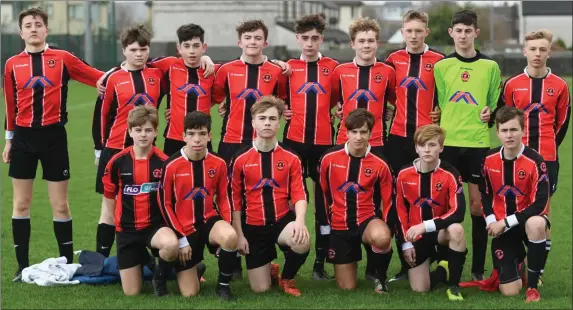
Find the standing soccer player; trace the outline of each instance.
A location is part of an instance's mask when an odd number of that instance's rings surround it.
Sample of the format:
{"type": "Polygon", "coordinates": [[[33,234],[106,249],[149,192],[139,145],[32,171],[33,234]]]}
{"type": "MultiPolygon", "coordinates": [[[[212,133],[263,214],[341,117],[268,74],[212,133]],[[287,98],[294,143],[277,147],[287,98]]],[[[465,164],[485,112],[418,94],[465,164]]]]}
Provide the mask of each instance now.
{"type": "MultiPolygon", "coordinates": [[[[424,42],[430,31],[428,24],[428,13],[417,10],[410,10],[404,14],[402,21],[403,25],[401,31],[407,47],[390,52],[385,62],[394,66],[396,73],[396,98],[395,109],[388,137],[386,155],[394,173],[398,173],[405,165],[410,164],[417,158],[413,137],[417,128],[439,121],[438,98],[435,86],[433,70],[435,63],[444,58],[443,54],[432,49],[424,42]]],[[[401,269],[389,282],[400,280],[406,278],[408,274],[408,267],[400,250],[401,269]]],[[[395,233],[399,227],[390,227],[395,233]]]]}
{"type": "Polygon", "coordinates": [[[29,242],[31,229],[30,216],[30,209],[33,193],[33,184],[39,159],[42,166],[43,174],[42,178],[48,182],[48,192],[53,213],[53,226],[59,249],[59,254],[66,257],[69,264],[73,259],[72,219],[68,203],[68,182],[70,178],[70,170],[66,130],[64,126],[67,122],[67,103],[68,81],[74,79],[92,87],[104,73],[91,67],[71,53],[48,46],[46,39],[48,32],[48,14],[40,8],[31,8],[20,12],[19,17],[20,34],[26,46],[24,51],[6,61],[3,80],[6,110],[6,142],[2,155],[4,163],[10,163],[8,175],[12,178],[13,194],[12,231],[18,267],[14,281],[21,281],[21,270],[29,266],[29,242]]]}
{"type": "Polygon", "coordinates": [[[320,161],[320,184],[324,193],[326,221],[331,225],[331,231],[329,240],[328,261],[334,265],[335,277],[339,288],[349,290],[357,287],[357,262],[362,259],[361,243],[372,250],[373,255],[369,259],[374,266],[375,274],[375,290],[378,294],[387,292],[386,281],[386,270],[382,268],[387,267],[392,254],[391,241],[391,233],[385,221],[392,207],[393,177],[390,167],[382,157],[374,153],[368,141],[375,125],[375,117],[365,109],[359,108],[346,115],[344,123],[347,140],[345,144],[336,146],[325,153],[320,161]]]}
{"type": "Polygon", "coordinates": [[[546,215],[549,205],[549,186],[547,166],[540,154],[522,143],[524,132],[524,113],[516,108],[502,107],[496,114],[495,120],[498,137],[503,145],[488,152],[483,169],[485,180],[485,186],[483,194],[483,209],[486,220],[488,234],[493,237],[491,245],[491,253],[495,268],[499,274],[499,289],[504,296],[514,296],[520,293],[522,286],[523,261],[527,256],[527,281],[526,302],[539,302],[538,280],[545,263],[546,229],[550,228],[550,222],[546,215]],[[527,243],[527,255],[525,250],[524,243],[527,243]]]}
{"type": "MultiPolygon", "coordinates": [[[[163,164],[168,157],[152,145],[157,134],[158,118],[156,109],[149,105],[137,107],[129,112],[128,119],[128,133],[135,143],[113,156],[106,165],[102,181],[104,189],[105,202],[109,213],[114,219],[117,241],[117,255],[123,291],[127,295],[136,295],[141,291],[143,278],[142,267],[149,262],[147,248],[158,250],[160,258],[166,261],[173,261],[177,258],[178,250],[177,238],[171,229],[165,226],[158,204],[157,193],[163,164]]],[[[156,276],[163,274],[159,270],[160,264],[154,272],[153,283],[156,295],[163,286],[159,285],[163,279],[156,276]]]]}
{"type": "Polygon", "coordinates": [[[208,151],[207,145],[211,138],[211,120],[208,114],[198,111],[193,111],[184,118],[184,137],[186,145],[181,150],[170,157],[164,165],[160,194],[160,201],[161,209],[166,220],[176,232],[179,238],[179,263],[175,266],[180,292],[184,297],[195,296],[200,292],[199,277],[197,273],[197,266],[203,259],[203,251],[206,244],[212,254],[220,247],[218,260],[219,264],[218,284],[216,288],[216,294],[227,301],[233,299],[230,288],[234,262],[237,255],[237,234],[231,225],[231,211],[227,194],[228,186],[228,179],[227,166],[224,160],[218,156],[208,151]]]}
{"type": "Polygon", "coordinates": [[[459,285],[467,251],[464,230],[461,224],[465,214],[465,200],[461,178],[457,170],[448,163],[440,160],[440,154],[443,150],[443,145],[445,133],[438,125],[430,124],[418,128],[414,134],[415,148],[420,157],[399,171],[396,183],[396,206],[401,226],[397,236],[403,243],[401,249],[407,262],[411,268],[408,272],[408,276],[412,290],[416,292],[426,292],[440,281],[448,281],[447,297],[451,300],[464,300],[459,290],[459,285]],[[442,244],[448,246],[447,259],[439,262],[435,271],[430,274],[430,258],[434,253],[436,244],[442,244]]]}
{"type": "Polygon", "coordinates": [[[315,245],[316,257],[313,267],[312,279],[332,279],[324,269],[324,262],[327,254],[328,244],[328,231],[323,230],[328,223],[318,221],[326,216],[319,214],[325,210],[322,196],[321,187],[316,185],[319,181],[317,172],[319,159],[324,152],[331,148],[333,143],[334,129],[331,122],[331,108],[332,74],[339,61],[323,56],[319,51],[326,25],[322,16],[316,14],[303,17],[296,22],[295,30],[297,41],[301,49],[301,54],[300,58],[287,61],[291,68],[292,74],[287,80],[287,104],[293,112],[291,119],[286,122],[283,141],[284,145],[294,150],[301,157],[305,177],[310,177],[313,182],[315,214],[315,245]]]}
{"type": "MultiPolygon", "coordinates": [[[[99,158],[96,179],[96,193],[104,194],[102,179],[108,161],[116,154],[125,148],[133,144],[133,139],[128,135],[127,126],[127,120],[129,112],[138,105],[151,105],[157,108],[162,98],[162,73],[159,69],[146,67],[146,63],[149,55],[149,46],[151,38],[151,34],[143,25],[125,29],[120,38],[126,60],[125,65],[117,68],[106,77],[105,85],[106,89],[101,106],[99,127],[101,142],[103,149],[99,158]]],[[[96,251],[107,257],[110,253],[114,240],[114,228],[111,214],[107,214],[107,209],[103,198],[101,213],[96,236],[96,251]]]]}
{"type": "MultiPolygon", "coordinates": [[[[550,196],[554,194],[557,189],[559,167],[558,154],[558,148],[567,133],[571,111],[570,97],[568,85],[563,79],[551,72],[551,69],[547,67],[547,60],[551,54],[551,47],[553,36],[549,30],[542,29],[534,32],[528,33],[525,37],[524,55],[527,59],[527,66],[522,73],[517,74],[506,80],[500,100],[500,105],[512,106],[524,111],[525,117],[525,134],[522,142],[542,155],[546,163],[550,187],[550,196]]],[[[546,250],[546,259],[551,247],[550,231],[547,231],[546,250]]]]}
{"type": "Polygon", "coordinates": [[[470,10],[463,10],[454,14],[449,32],[454,41],[456,51],[434,65],[434,75],[438,96],[439,107],[441,111],[441,125],[447,133],[444,144],[443,159],[454,166],[460,173],[463,181],[468,183],[470,210],[472,221],[472,277],[475,281],[483,279],[487,241],[487,234],[481,208],[481,199],[479,187],[483,182],[481,166],[490,146],[488,123],[491,111],[495,108],[501,89],[501,75],[498,64],[474,48],[474,40],[479,34],[476,13],[470,10]]]}
{"type": "Polygon", "coordinates": [[[251,107],[252,125],[257,136],[250,146],[245,146],[239,150],[233,158],[231,165],[231,185],[233,216],[233,225],[238,235],[238,248],[241,254],[245,255],[250,285],[254,292],[265,292],[271,287],[271,280],[278,277],[278,270],[270,265],[277,256],[275,243],[279,245],[285,256],[285,261],[279,285],[285,293],[294,296],[300,296],[302,292],[296,287],[294,278],[300,268],[304,263],[309,253],[309,235],[305,223],[307,203],[307,195],[303,177],[301,161],[298,156],[279,143],[276,136],[285,107],[283,100],[272,96],[264,96],[251,107]],[[294,211],[289,208],[289,200],[294,204],[294,211]]]}
{"type": "MultiPolygon", "coordinates": [[[[379,156],[383,156],[386,142],[386,114],[388,100],[394,105],[396,74],[394,68],[390,65],[377,60],[376,53],[380,43],[379,39],[380,27],[377,21],[366,17],[357,19],[349,27],[351,46],[355,51],[355,57],[352,62],[338,65],[333,74],[333,82],[332,98],[333,102],[338,103],[339,112],[342,116],[337,132],[336,145],[344,144],[347,140],[346,128],[343,124],[346,116],[352,111],[358,108],[363,108],[372,113],[375,117],[374,127],[372,128],[369,143],[372,152],[379,156]]],[[[366,278],[374,280],[376,272],[371,260],[376,258],[370,247],[365,247],[367,252],[366,278]]]]}

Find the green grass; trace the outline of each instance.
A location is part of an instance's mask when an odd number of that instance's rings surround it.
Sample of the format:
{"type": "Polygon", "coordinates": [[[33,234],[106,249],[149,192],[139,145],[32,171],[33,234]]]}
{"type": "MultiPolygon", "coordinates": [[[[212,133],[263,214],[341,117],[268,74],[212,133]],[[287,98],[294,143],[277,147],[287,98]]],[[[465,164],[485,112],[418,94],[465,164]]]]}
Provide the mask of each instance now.
{"type": "MultiPolygon", "coordinates": [[[[441,287],[430,293],[421,295],[412,293],[407,282],[390,285],[391,293],[385,297],[374,294],[372,284],[363,280],[365,260],[359,264],[359,288],[352,292],[343,292],[337,289],[335,282],[314,282],[310,278],[314,255],[313,250],[297,278],[297,283],[304,295],[300,298],[287,297],[276,288],[265,294],[257,295],[251,292],[246,278],[233,283],[234,294],[239,298],[238,302],[230,304],[219,302],[214,293],[217,265],[214,258],[206,254],[207,279],[198,298],[186,299],[178,296],[176,283],[170,283],[171,296],[159,299],[152,295],[150,286],[146,286],[142,295],[137,297],[125,297],[119,284],[102,286],[40,287],[23,283],[12,283],[11,279],[17,267],[13,248],[11,227],[12,191],[11,181],[7,175],[7,165],[0,165],[2,170],[2,308],[169,308],[405,308],[541,308],[572,308],[572,254],[571,179],[571,131],[560,149],[561,167],[559,179],[559,189],[553,198],[552,209],[553,245],[548,264],[545,269],[545,286],[541,289],[542,299],[540,304],[528,305],[524,304],[524,294],[511,298],[504,298],[498,293],[488,293],[472,288],[462,290],[465,299],[463,303],[448,302],[445,293],[445,287],[441,287]]],[[[94,192],[95,169],[91,133],[91,123],[95,89],[74,82],[70,87],[68,105],[70,121],[67,126],[72,176],[69,189],[69,200],[74,222],[74,239],[75,249],[94,250],[97,223],[99,218],[101,197],[94,192]]],[[[32,226],[30,262],[37,263],[46,258],[58,256],[58,249],[53,232],[51,207],[48,200],[46,183],[38,179],[35,183],[34,194],[31,210],[32,226]]],[[[213,112],[214,118],[213,146],[218,146],[221,119],[213,112]]],[[[470,280],[471,251],[464,269],[462,280],[470,280]]],[[[471,222],[468,210],[464,224],[470,245],[471,222]]],[[[400,268],[396,253],[388,272],[392,275],[400,268]]],[[[309,228],[313,227],[313,207],[309,206],[307,221],[309,228]]],[[[488,248],[486,268],[491,271],[488,248]]],[[[493,141],[497,141],[492,130],[493,141]]],[[[39,166],[38,177],[42,173],[39,166]]],[[[284,262],[281,256],[279,263],[284,262]]]]}

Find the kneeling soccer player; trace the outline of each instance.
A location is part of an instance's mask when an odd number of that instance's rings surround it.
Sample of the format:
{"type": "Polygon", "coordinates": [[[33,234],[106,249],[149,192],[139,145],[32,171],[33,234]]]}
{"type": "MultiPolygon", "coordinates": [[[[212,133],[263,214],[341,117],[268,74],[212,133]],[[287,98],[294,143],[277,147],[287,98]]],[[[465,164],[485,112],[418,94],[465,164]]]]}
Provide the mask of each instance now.
{"type": "Polygon", "coordinates": [[[374,115],[365,109],[360,108],[351,112],[345,117],[344,122],[348,139],[345,144],[336,146],[324,153],[319,165],[320,184],[324,195],[327,219],[331,226],[321,227],[322,231],[331,229],[327,262],[334,264],[335,277],[338,285],[341,289],[355,289],[357,284],[357,262],[362,259],[361,243],[372,248],[375,257],[376,271],[375,290],[378,294],[387,292],[386,283],[386,270],[382,267],[387,266],[392,254],[390,229],[385,221],[392,206],[393,178],[390,167],[382,157],[371,152],[371,147],[368,142],[371,135],[375,120],[374,115]],[[381,216],[377,216],[377,210],[381,210],[381,216]]]}
{"type": "Polygon", "coordinates": [[[271,287],[272,278],[278,278],[278,268],[270,262],[277,257],[275,244],[279,245],[285,256],[285,262],[280,281],[280,288],[287,294],[300,297],[301,293],[295,284],[294,278],[310,252],[309,235],[305,222],[308,197],[302,173],[302,164],[297,154],[289,150],[279,143],[276,136],[285,107],[283,100],[272,96],[261,97],[251,108],[252,125],[257,135],[252,145],[241,147],[231,162],[231,185],[233,213],[233,224],[239,236],[238,247],[241,254],[245,255],[250,285],[254,292],[265,292],[271,287]],[[294,213],[289,207],[289,199],[294,204],[294,213]]]}
{"type": "Polygon", "coordinates": [[[233,263],[237,254],[237,235],[230,223],[231,213],[227,194],[228,180],[227,166],[222,158],[208,151],[207,146],[211,138],[211,120],[209,115],[199,111],[193,111],[185,116],[183,138],[186,144],[181,150],[170,157],[165,163],[161,182],[160,197],[160,206],[166,220],[176,232],[179,238],[179,262],[175,265],[180,292],[185,297],[196,296],[200,290],[200,285],[197,266],[203,259],[203,253],[205,244],[214,255],[217,248],[221,248],[218,259],[219,273],[216,294],[224,300],[233,300],[230,288],[230,282],[233,270],[233,263]]]}
{"type": "MultiPolygon", "coordinates": [[[[177,257],[178,250],[176,237],[172,230],[165,226],[157,202],[157,193],[161,172],[161,168],[167,157],[164,153],[152,145],[157,133],[158,120],[157,109],[149,105],[137,107],[129,112],[128,119],[128,131],[135,144],[112,156],[106,166],[102,180],[104,187],[104,195],[109,214],[113,214],[116,231],[118,263],[123,290],[126,295],[137,295],[142,289],[142,268],[149,260],[147,248],[158,250],[160,258],[166,261],[174,261],[177,257]]],[[[158,282],[153,279],[154,289],[158,282]]]]}
{"type": "Polygon", "coordinates": [[[398,174],[396,184],[396,207],[400,222],[400,229],[397,236],[402,243],[402,250],[406,261],[410,266],[408,273],[411,289],[416,292],[426,292],[440,281],[448,280],[449,288],[446,293],[450,300],[464,300],[459,290],[459,284],[467,252],[464,230],[461,224],[464,218],[465,210],[465,199],[460,174],[453,166],[446,162],[440,160],[440,154],[443,150],[443,144],[445,137],[444,131],[437,125],[432,124],[423,126],[417,129],[414,135],[415,149],[419,157],[410,164],[401,169],[398,174]],[[430,259],[434,252],[437,244],[448,245],[447,261],[440,261],[436,270],[430,273],[430,259]]]}
{"type": "Polygon", "coordinates": [[[496,114],[495,119],[497,134],[502,146],[489,151],[484,163],[483,172],[486,180],[485,187],[482,191],[483,209],[486,220],[488,234],[493,237],[491,250],[494,267],[499,272],[499,289],[504,296],[513,296],[519,294],[522,287],[523,260],[527,257],[527,283],[526,302],[536,302],[541,299],[537,288],[539,276],[545,265],[546,229],[551,226],[546,215],[549,197],[549,184],[547,166],[540,154],[522,143],[524,132],[524,113],[516,108],[502,107],[496,114]],[[527,255],[523,244],[527,244],[527,255]]]}

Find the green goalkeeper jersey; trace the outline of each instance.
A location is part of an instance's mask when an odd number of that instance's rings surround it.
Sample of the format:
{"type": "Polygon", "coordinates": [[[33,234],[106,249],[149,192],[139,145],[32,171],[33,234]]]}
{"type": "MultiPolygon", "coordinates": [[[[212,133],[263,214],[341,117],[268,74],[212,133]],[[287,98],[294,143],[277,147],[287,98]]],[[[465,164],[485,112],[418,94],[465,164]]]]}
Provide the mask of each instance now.
{"type": "Polygon", "coordinates": [[[501,89],[501,74],[498,64],[493,60],[477,51],[476,57],[470,58],[465,58],[456,53],[450,55],[436,63],[434,67],[435,86],[438,92],[438,100],[441,111],[441,127],[445,130],[446,134],[444,145],[460,147],[490,147],[488,124],[480,121],[480,112],[487,105],[492,113],[496,106],[501,89]]]}

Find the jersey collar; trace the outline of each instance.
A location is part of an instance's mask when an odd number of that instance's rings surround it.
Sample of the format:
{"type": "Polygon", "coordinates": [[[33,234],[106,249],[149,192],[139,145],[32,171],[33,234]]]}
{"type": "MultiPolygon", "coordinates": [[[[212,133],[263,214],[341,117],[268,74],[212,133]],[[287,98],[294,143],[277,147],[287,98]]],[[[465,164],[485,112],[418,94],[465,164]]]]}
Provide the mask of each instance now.
{"type": "MultiPolygon", "coordinates": [[[[551,69],[550,67],[546,67],[547,69],[547,74],[539,79],[543,79],[549,76],[552,72],[551,73],[551,69]]],[[[530,78],[534,78],[536,77],[531,77],[528,72],[527,69],[528,68],[527,65],[524,69],[524,73],[530,78]]]]}
{"type": "MultiPolygon", "coordinates": [[[[184,147],[182,147],[180,151],[180,152],[182,156],[183,157],[188,161],[195,161],[190,159],[189,158],[186,154],[184,150],[184,147]]],[[[209,150],[207,148],[205,156],[203,159],[200,160],[204,160],[209,154],[209,150]]]]}
{"type": "MultiPolygon", "coordinates": [[[[256,146],[255,141],[254,139],[252,143],[254,149],[258,152],[262,152],[263,151],[259,151],[256,146]]],[[[278,140],[277,140],[274,147],[271,151],[275,151],[277,149],[278,145],[279,145],[278,140]]]]}
{"type": "Polygon", "coordinates": [[[366,66],[362,66],[357,64],[356,61],[356,57],[354,57],[352,63],[353,61],[353,64],[357,67],[371,67],[378,62],[378,58],[376,56],[375,61],[372,65],[366,66]]]}
{"type": "MultiPolygon", "coordinates": [[[[416,165],[417,161],[418,162],[422,160],[419,158],[418,158],[413,161],[413,165],[417,173],[424,173],[419,170],[418,169],[416,165]]],[[[435,168],[434,170],[426,172],[425,173],[432,173],[436,171],[440,168],[441,163],[441,159],[438,159],[438,164],[435,168]]]]}
{"type": "MultiPolygon", "coordinates": [[[[268,57],[265,55],[263,55],[263,62],[260,64],[250,64],[253,65],[261,65],[265,63],[267,60],[268,62],[268,57]]],[[[251,63],[247,63],[242,56],[242,54],[239,58],[240,61],[244,63],[242,64],[249,64],[251,63]]]]}
{"type": "MultiPolygon", "coordinates": [[[[344,145],[344,149],[347,155],[350,156],[355,157],[349,153],[348,146],[347,147],[348,143],[347,141],[344,145]]],[[[365,154],[362,158],[366,157],[369,154],[371,150],[371,146],[369,143],[365,154]]]]}
{"type": "MultiPolygon", "coordinates": [[[[321,57],[322,59],[322,55],[319,51],[318,56],[318,60],[316,61],[320,61],[321,57]]],[[[302,54],[301,55],[299,58],[299,59],[304,61],[302,54]]]]}
{"type": "MultiPolygon", "coordinates": [[[[424,49],[422,53],[420,54],[422,54],[428,51],[429,50],[429,46],[426,44],[424,44],[424,49]]],[[[406,45],[405,50],[406,52],[410,53],[408,50],[408,48],[406,45]]],[[[413,54],[414,54],[416,53],[411,53],[413,54]]]]}
{"type": "MultiPolygon", "coordinates": [[[[523,153],[525,148],[525,144],[522,143],[522,146],[520,150],[515,159],[519,158],[522,154],[523,153]]],[[[503,145],[500,150],[500,156],[503,161],[504,159],[503,152],[504,148],[503,145]]]]}
{"type": "MultiPolygon", "coordinates": [[[[47,50],[49,47],[48,43],[46,43],[45,46],[44,50],[38,53],[41,53],[47,50]]],[[[24,51],[26,54],[36,54],[39,52],[35,53],[28,52],[25,48],[24,51]]]]}

